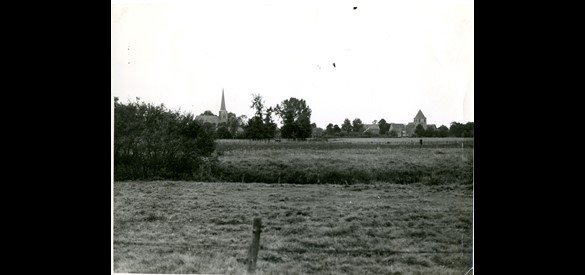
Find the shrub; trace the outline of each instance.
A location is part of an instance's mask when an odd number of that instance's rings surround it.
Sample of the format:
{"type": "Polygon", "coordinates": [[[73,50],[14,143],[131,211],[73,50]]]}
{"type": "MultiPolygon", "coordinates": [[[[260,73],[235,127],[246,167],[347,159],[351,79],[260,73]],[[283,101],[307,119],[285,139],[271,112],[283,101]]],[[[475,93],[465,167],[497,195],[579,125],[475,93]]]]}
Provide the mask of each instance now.
{"type": "Polygon", "coordinates": [[[208,124],[201,124],[195,120],[191,114],[184,115],[167,109],[162,104],[157,106],[136,101],[123,104],[116,99],[114,106],[114,180],[161,179],[187,179],[192,178],[194,174],[202,169],[212,170],[209,166],[215,163],[207,159],[215,151],[214,132],[212,125],[208,124]]]}

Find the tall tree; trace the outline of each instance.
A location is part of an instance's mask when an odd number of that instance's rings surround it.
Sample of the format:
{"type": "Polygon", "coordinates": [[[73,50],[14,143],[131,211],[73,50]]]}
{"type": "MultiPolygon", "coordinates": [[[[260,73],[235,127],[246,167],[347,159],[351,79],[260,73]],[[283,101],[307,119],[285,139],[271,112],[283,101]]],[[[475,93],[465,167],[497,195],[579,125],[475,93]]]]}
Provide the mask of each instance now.
{"type": "Polygon", "coordinates": [[[304,99],[299,99],[292,97],[287,99],[276,105],[275,111],[280,118],[283,125],[281,129],[281,134],[283,138],[291,138],[294,140],[299,139],[303,140],[311,136],[312,129],[310,120],[311,114],[311,110],[304,99]]]}
{"type": "Polygon", "coordinates": [[[415,129],[415,135],[418,137],[424,137],[425,135],[425,130],[423,126],[421,125],[423,124],[418,124],[415,129]]]}
{"type": "Polygon", "coordinates": [[[463,124],[456,122],[452,122],[449,129],[449,135],[453,137],[460,137],[462,136],[465,129],[463,124]]]}
{"type": "Polygon", "coordinates": [[[255,116],[258,117],[262,118],[263,116],[264,106],[264,102],[263,97],[259,94],[252,94],[253,98],[252,101],[252,105],[249,107],[252,108],[255,110],[255,116]]]}
{"type": "Polygon", "coordinates": [[[445,125],[441,125],[438,129],[437,134],[438,137],[447,137],[449,134],[449,127],[448,129],[445,125]]]}
{"type": "Polygon", "coordinates": [[[326,126],[325,132],[327,135],[331,135],[331,137],[334,133],[333,125],[334,124],[330,123],[326,126]]]}
{"type": "Polygon", "coordinates": [[[380,135],[384,135],[385,134],[389,131],[390,125],[391,124],[388,124],[384,118],[383,118],[379,120],[378,125],[380,129],[380,135]]]}
{"type": "Polygon", "coordinates": [[[474,137],[474,122],[467,122],[464,126],[464,137],[474,137]]]}
{"type": "Polygon", "coordinates": [[[353,129],[350,121],[348,118],[346,118],[343,123],[341,127],[342,130],[348,133],[352,132],[353,129]]]}
{"type": "Polygon", "coordinates": [[[237,120],[240,127],[242,127],[246,125],[248,120],[248,117],[245,115],[241,115],[237,117],[237,120]]]}
{"type": "Polygon", "coordinates": [[[263,133],[264,133],[262,137],[271,139],[274,138],[277,127],[272,118],[272,114],[275,110],[271,107],[265,111],[265,112],[263,133]]]}
{"type": "Polygon", "coordinates": [[[437,130],[435,130],[435,128],[428,126],[427,127],[427,128],[424,133],[425,136],[428,137],[433,137],[437,136],[437,130]]]}
{"type": "Polygon", "coordinates": [[[474,123],[472,122],[468,122],[464,124],[457,122],[452,122],[449,129],[449,136],[458,137],[473,137],[474,135],[474,123]]]}
{"type": "Polygon", "coordinates": [[[262,118],[255,116],[248,120],[247,124],[244,128],[245,132],[244,134],[246,138],[255,140],[259,139],[263,139],[263,134],[264,134],[263,130],[264,126],[262,118]]]}
{"type": "Polygon", "coordinates": [[[355,118],[352,123],[352,128],[354,132],[362,132],[364,127],[363,123],[362,123],[361,119],[357,118],[355,118]]]}
{"type": "Polygon", "coordinates": [[[333,126],[333,131],[335,135],[337,135],[342,132],[342,130],[337,124],[333,126]]]}
{"type": "Polygon", "coordinates": [[[259,94],[252,94],[253,97],[252,102],[251,108],[255,110],[255,116],[248,120],[247,124],[244,128],[245,132],[244,134],[247,138],[252,139],[268,139],[274,137],[274,133],[276,129],[276,125],[273,122],[271,117],[273,110],[272,108],[265,109],[263,97],[259,94]]]}
{"type": "Polygon", "coordinates": [[[227,126],[229,131],[232,137],[236,137],[237,133],[237,129],[241,126],[240,125],[237,118],[235,113],[230,112],[228,113],[228,117],[227,126]]]}

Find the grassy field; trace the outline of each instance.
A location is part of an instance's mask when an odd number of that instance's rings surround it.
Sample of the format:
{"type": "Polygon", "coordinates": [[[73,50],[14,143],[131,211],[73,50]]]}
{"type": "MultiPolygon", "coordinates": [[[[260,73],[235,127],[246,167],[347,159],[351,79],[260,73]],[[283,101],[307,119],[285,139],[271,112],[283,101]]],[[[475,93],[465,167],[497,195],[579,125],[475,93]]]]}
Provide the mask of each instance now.
{"type": "MultiPolygon", "coordinates": [[[[461,146],[462,142],[465,146],[473,145],[474,138],[459,138],[453,137],[439,138],[435,137],[429,138],[425,137],[421,138],[382,138],[377,138],[328,138],[327,142],[317,141],[309,139],[308,141],[302,142],[295,141],[284,139],[281,140],[280,144],[295,144],[301,146],[313,143],[338,143],[361,144],[376,144],[399,145],[419,145],[420,139],[422,139],[424,145],[457,145],[461,146]]],[[[221,139],[216,141],[220,144],[237,144],[241,145],[260,144],[266,144],[266,142],[260,141],[253,141],[238,139],[221,139]]],[[[270,143],[275,143],[273,139],[270,143]]]]}
{"type": "Polygon", "coordinates": [[[265,184],[261,183],[211,183],[154,181],[150,182],[114,182],[114,271],[122,273],[215,273],[244,274],[246,252],[252,236],[251,225],[253,217],[262,217],[264,226],[260,241],[261,247],[258,257],[257,274],[463,274],[471,268],[472,230],[472,190],[465,185],[454,183],[444,183],[439,185],[378,183],[374,184],[332,185],[265,184]]]}
{"type": "Polygon", "coordinates": [[[245,274],[245,257],[252,235],[251,223],[254,217],[262,217],[264,225],[258,262],[258,274],[464,274],[471,266],[472,233],[473,139],[425,139],[422,147],[411,139],[371,138],[297,142],[254,142],[242,140],[220,140],[217,144],[217,165],[210,166],[208,182],[139,181],[114,183],[114,271],[122,273],[216,273],[245,274]]]}
{"type": "Polygon", "coordinates": [[[431,146],[434,145],[452,145],[456,144],[460,146],[462,142],[465,145],[473,145],[473,138],[462,138],[448,137],[444,138],[432,137],[431,138],[425,137],[422,138],[335,138],[327,140],[330,142],[338,142],[358,144],[365,143],[380,144],[403,145],[420,145],[420,139],[424,140],[422,144],[431,146]]]}
{"type": "MultiPolygon", "coordinates": [[[[405,184],[421,182],[427,184],[460,183],[471,185],[473,164],[473,140],[466,140],[463,148],[459,144],[407,145],[381,143],[355,142],[350,139],[346,142],[277,142],[219,141],[217,147],[220,165],[218,171],[214,172],[217,181],[242,182],[288,183],[312,184],[317,183],[332,183],[336,184],[381,182],[405,184]]],[[[388,140],[404,140],[402,139],[384,139],[388,140]]],[[[448,138],[440,141],[447,142],[448,138]]]]}

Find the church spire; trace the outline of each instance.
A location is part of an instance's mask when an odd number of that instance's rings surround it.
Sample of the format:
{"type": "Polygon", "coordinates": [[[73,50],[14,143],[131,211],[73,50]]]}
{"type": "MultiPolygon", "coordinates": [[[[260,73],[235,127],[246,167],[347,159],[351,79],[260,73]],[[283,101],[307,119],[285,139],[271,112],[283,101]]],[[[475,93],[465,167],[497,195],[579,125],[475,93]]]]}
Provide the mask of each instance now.
{"type": "Polygon", "coordinates": [[[224,94],[224,90],[222,87],[222,97],[221,104],[221,108],[220,110],[222,111],[226,111],[225,103],[224,94]]]}
{"type": "Polygon", "coordinates": [[[219,115],[220,123],[224,122],[228,122],[228,113],[226,109],[225,104],[224,91],[222,87],[222,93],[221,108],[219,112],[219,115]]]}

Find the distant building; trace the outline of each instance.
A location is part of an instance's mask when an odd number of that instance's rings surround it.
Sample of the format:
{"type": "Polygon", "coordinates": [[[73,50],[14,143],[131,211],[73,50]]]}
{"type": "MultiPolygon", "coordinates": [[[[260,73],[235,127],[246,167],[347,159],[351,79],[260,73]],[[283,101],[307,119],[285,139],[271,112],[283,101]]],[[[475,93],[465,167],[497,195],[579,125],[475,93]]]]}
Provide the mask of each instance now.
{"type": "Polygon", "coordinates": [[[376,124],[364,124],[364,129],[363,133],[379,134],[380,130],[379,126],[376,124]]]}
{"type": "Polygon", "coordinates": [[[414,136],[417,125],[422,125],[424,129],[431,128],[435,130],[437,129],[436,124],[427,124],[427,119],[424,115],[420,109],[414,118],[413,121],[405,125],[396,123],[390,123],[389,131],[395,131],[398,137],[409,137],[414,136]]]}
{"type": "Polygon", "coordinates": [[[222,96],[221,105],[219,113],[219,116],[211,115],[197,115],[195,119],[200,121],[204,123],[210,123],[216,125],[220,123],[227,123],[228,119],[228,113],[225,106],[224,90],[222,88],[222,96]]]}
{"type": "Polygon", "coordinates": [[[405,136],[413,136],[416,128],[416,124],[412,122],[409,123],[405,126],[406,134],[405,136]]]}
{"type": "Polygon", "coordinates": [[[210,123],[216,125],[220,123],[220,120],[218,116],[212,115],[197,115],[195,119],[203,123],[210,123]]]}
{"type": "Polygon", "coordinates": [[[422,124],[424,129],[426,129],[427,123],[427,119],[424,115],[420,109],[414,118],[415,129],[418,124],[422,124]]]}
{"type": "Polygon", "coordinates": [[[389,130],[388,130],[389,132],[393,131],[396,132],[397,137],[402,137],[407,135],[406,126],[403,124],[394,123],[390,123],[389,130]]]}

